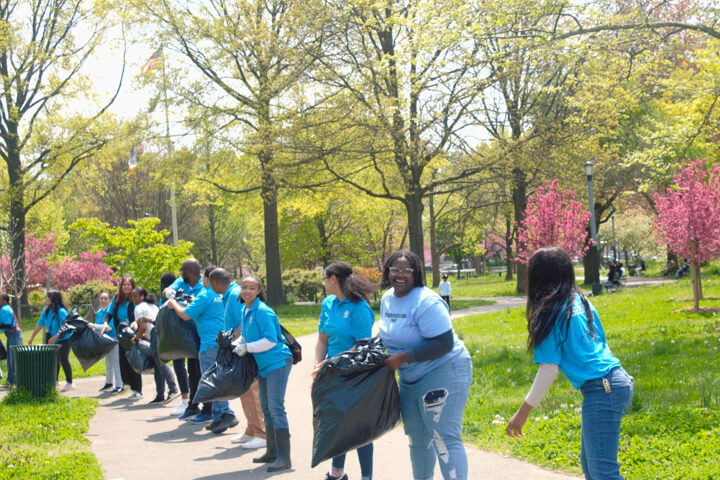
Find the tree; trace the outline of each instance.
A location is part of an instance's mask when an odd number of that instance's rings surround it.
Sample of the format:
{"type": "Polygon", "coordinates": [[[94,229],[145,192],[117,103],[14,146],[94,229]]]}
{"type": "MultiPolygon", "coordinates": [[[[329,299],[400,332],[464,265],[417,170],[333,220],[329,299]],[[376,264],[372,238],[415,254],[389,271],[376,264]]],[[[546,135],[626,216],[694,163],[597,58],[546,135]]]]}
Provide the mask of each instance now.
{"type": "Polygon", "coordinates": [[[130,228],[112,227],[108,224],[97,219],[80,219],[73,223],[70,228],[77,231],[81,237],[88,237],[94,242],[93,252],[103,251],[107,252],[104,258],[105,262],[119,275],[133,275],[137,284],[149,290],[154,291],[159,287],[161,274],[167,271],[178,271],[183,260],[188,259],[192,243],[180,240],[177,246],[169,245],[163,242],[170,233],[166,230],[155,231],[155,226],[159,223],[160,219],[151,217],[138,220],[128,220],[130,228]]]}
{"type": "Polygon", "coordinates": [[[666,190],[665,197],[655,193],[655,200],[658,211],[658,215],[654,223],[661,241],[669,246],[672,251],[690,260],[693,291],[693,307],[695,312],[699,312],[699,300],[702,296],[699,267],[701,263],[720,256],[720,165],[706,166],[706,160],[692,161],[679,173],[674,176],[674,187],[666,190]]]}
{"type": "Polygon", "coordinates": [[[588,248],[585,244],[585,235],[586,227],[590,218],[590,212],[584,210],[582,204],[576,200],[576,192],[567,190],[558,192],[558,180],[554,180],[539,187],[529,198],[524,220],[518,225],[518,235],[521,240],[522,247],[518,253],[518,261],[526,263],[531,255],[540,248],[548,246],[556,246],[562,248],[571,256],[583,257],[588,248]]]}
{"type": "Polygon", "coordinates": [[[26,217],[29,211],[52,192],[80,162],[88,158],[106,142],[107,135],[99,119],[115,98],[98,108],[89,117],[81,115],[74,106],[84,103],[93,112],[94,101],[84,87],[85,78],[82,73],[86,61],[101,41],[109,24],[104,4],[80,0],[39,0],[31,2],[6,2],[0,6],[0,21],[3,31],[0,42],[0,156],[5,161],[8,178],[9,219],[7,231],[11,246],[10,261],[15,292],[18,296],[16,308],[22,300],[25,281],[25,239],[26,217]]]}
{"type": "Polygon", "coordinates": [[[52,283],[57,289],[65,291],[76,285],[81,285],[91,280],[95,280],[109,283],[112,278],[112,271],[102,260],[106,253],[101,251],[96,253],[88,252],[81,252],[78,258],[67,258],[53,269],[51,273],[52,283]]]}

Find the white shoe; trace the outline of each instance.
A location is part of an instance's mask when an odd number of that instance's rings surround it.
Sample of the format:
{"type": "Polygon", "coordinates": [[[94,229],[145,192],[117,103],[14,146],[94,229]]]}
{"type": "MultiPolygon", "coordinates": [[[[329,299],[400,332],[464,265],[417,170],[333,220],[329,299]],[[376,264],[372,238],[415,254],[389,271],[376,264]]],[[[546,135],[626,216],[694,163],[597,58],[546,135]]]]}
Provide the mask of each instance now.
{"type": "Polygon", "coordinates": [[[178,416],[182,415],[185,411],[187,407],[188,403],[188,399],[182,399],[179,405],[169,414],[172,416],[178,416]]]}
{"type": "Polygon", "coordinates": [[[234,437],[231,439],[231,443],[236,444],[242,444],[247,442],[251,440],[253,437],[246,434],[241,434],[243,435],[238,435],[234,437]]]}
{"type": "Polygon", "coordinates": [[[137,391],[132,391],[128,398],[131,399],[138,399],[143,397],[142,393],[141,393],[137,391]]]}
{"type": "Polygon", "coordinates": [[[240,445],[242,449],[251,449],[266,448],[266,439],[258,437],[252,437],[250,440],[240,445]]]}
{"type": "Polygon", "coordinates": [[[60,390],[63,392],[74,390],[78,387],[72,383],[66,383],[64,387],[60,390]]]}

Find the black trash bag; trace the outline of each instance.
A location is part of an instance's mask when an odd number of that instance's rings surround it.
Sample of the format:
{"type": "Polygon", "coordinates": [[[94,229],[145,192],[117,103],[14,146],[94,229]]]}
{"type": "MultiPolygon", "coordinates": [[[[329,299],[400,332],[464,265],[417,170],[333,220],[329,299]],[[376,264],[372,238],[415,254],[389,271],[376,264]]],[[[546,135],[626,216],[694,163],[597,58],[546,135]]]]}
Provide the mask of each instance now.
{"type": "Polygon", "coordinates": [[[118,342],[120,345],[126,352],[131,349],[133,345],[132,340],[136,335],[136,333],[127,323],[123,322],[117,325],[117,330],[118,342]]]}
{"type": "MultiPolygon", "coordinates": [[[[196,327],[192,321],[186,321],[180,318],[175,311],[163,306],[160,309],[155,321],[158,337],[157,350],[160,359],[166,362],[171,360],[187,358],[197,358],[199,349],[200,341],[196,327]]],[[[184,307],[190,303],[190,297],[185,295],[179,295],[174,298],[178,303],[184,307]]]]}
{"type": "Polygon", "coordinates": [[[1,340],[0,343],[0,361],[7,359],[8,355],[8,352],[2,342],[1,340]]]}
{"type": "Polygon", "coordinates": [[[79,315],[77,307],[73,307],[70,313],[66,317],[58,330],[57,335],[56,333],[58,339],[62,339],[66,334],[70,333],[74,334],[79,332],[88,328],[88,322],[79,315]]]}
{"type": "Polygon", "coordinates": [[[219,347],[215,362],[201,377],[196,394],[193,400],[194,404],[213,401],[225,401],[239,397],[248,391],[258,376],[258,368],[253,355],[247,354],[240,358],[232,352],[233,347],[231,343],[233,336],[233,331],[219,332],[216,341],[219,347]]]}
{"type": "Polygon", "coordinates": [[[324,461],[364,445],[378,438],[395,426],[400,416],[400,398],[394,372],[390,370],[383,364],[386,356],[381,340],[377,337],[357,342],[355,351],[342,353],[328,359],[318,372],[313,382],[311,395],[313,406],[313,451],[311,464],[312,468],[324,461]]]}
{"type": "Polygon", "coordinates": [[[114,347],[119,341],[107,335],[98,333],[93,329],[87,327],[76,331],[71,338],[71,346],[72,350],[82,367],[85,372],[96,363],[109,354],[114,347]]]}
{"type": "Polygon", "coordinates": [[[154,365],[151,345],[149,341],[143,339],[132,345],[131,348],[126,351],[126,357],[131,367],[139,374],[146,374],[153,373],[154,365]]]}

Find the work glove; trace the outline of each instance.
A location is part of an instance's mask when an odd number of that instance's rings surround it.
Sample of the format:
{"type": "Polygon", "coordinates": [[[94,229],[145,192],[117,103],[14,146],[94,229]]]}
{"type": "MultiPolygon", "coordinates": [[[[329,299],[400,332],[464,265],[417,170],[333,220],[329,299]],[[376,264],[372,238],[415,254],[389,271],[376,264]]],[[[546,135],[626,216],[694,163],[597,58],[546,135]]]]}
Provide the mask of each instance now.
{"type": "Polygon", "coordinates": [[[174,299],[177,293],[176,290],[169,287],[165,289],[165,298],[168,299],[174,299]]]}
{"type": "Polygon", "coordinates": [[[241,336],[236,340],[232,343],[233,347],[233,353],[240,357],[247,355],[247,344],[245,339],[241,336]]]}

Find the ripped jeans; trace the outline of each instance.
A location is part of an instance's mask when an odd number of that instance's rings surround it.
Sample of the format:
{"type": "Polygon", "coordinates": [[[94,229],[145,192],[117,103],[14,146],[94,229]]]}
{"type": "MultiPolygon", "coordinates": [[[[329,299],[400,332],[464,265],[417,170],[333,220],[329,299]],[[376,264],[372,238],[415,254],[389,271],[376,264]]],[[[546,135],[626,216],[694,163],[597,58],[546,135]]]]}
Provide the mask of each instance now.
{"type": "Polygon", "coordinates": [[[414,480],[428,480],[433,478],[436,458],[440,460],[440,469],[445,480],[466,480],[468,476],[467,456],[461,436],[463,415],[472,379],[472,362],[468,355],[461,355],[446,362],[411,384],[400,381],[401,411],[405,433],[409,436],[411,461],[414,480]]]}

